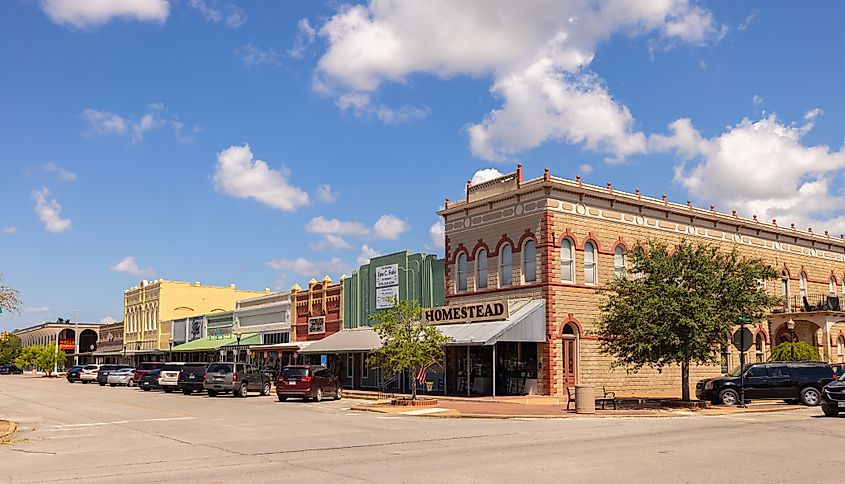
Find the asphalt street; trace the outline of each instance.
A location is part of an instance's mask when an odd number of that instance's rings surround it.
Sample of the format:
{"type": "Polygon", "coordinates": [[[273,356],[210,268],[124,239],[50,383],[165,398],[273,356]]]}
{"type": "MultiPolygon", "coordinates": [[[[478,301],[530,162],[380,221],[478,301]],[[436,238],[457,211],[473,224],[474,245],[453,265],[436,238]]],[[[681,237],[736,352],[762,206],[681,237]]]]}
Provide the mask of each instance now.
{"type": "Polygon", "coordinates": [[[68,383],[61,379],[48,380],[23,376],[0,376],[0,418],[17,421],[20,427],[15,441],[0,446],[0,482],[56,482],[82,480],[89,482],[517,482],[593,482],[660,483],[734,481],[772,483],[800,480],[831,482],[831,471],[839,464],[845,437],[845,418],[821,418],[817,407],[779,413],[649,418],[586,418],[550,420],[501,420],[390,416],[349,410],[356,402],[348,399],[318,403],[278,402],[275,397],[252,396],[244,399],[228,396],[184,395],[68,383]]]}

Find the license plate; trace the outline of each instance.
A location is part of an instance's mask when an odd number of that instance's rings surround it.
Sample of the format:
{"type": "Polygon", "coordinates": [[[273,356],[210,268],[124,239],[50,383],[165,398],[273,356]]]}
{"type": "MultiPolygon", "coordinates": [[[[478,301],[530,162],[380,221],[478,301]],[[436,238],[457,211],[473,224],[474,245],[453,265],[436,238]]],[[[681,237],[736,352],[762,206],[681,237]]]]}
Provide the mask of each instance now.
{"type": "Polygon", "coordinates": [[[840,401],[838,402],[837,403],[839,408],[845,408],[845,401],[840,401]]]}
{"type": "Polygon", "coordinates": [[[297,382],[297,380],[288,380],[287,383],[289,385],[295,385],[297,382]]]}
{"type": "Polygon", "coordinates": [[[193,380],[194,378],[195,380],[195,375],[191,374],[190,374],[188,378],[193,380]]]}

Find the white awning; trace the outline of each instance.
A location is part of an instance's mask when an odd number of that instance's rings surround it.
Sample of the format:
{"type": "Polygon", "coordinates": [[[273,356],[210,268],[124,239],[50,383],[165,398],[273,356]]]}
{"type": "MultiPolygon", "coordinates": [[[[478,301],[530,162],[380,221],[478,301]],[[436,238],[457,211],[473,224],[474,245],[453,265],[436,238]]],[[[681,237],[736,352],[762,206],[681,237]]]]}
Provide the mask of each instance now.
{"type": "Polygon", "coordinates": [[[300,354],[323,354],[346,353],[368,352],[381,348],[382,344],[379,336],[372,328],[367,327],[363,328],[349,329],[342,330],[327,337],[321,340],[315,341],[307,348],[300,350],[300,354]]]}
{"type": "Polygon", "coordinates": [[[500,341],[507,342],[546,342],[545,300],[532,300],[512,312],[507,320],[484,322],[452,324],[443,324],[436,327],[444,335],[453,339],[447,346],[488,346],[500,341]]]}

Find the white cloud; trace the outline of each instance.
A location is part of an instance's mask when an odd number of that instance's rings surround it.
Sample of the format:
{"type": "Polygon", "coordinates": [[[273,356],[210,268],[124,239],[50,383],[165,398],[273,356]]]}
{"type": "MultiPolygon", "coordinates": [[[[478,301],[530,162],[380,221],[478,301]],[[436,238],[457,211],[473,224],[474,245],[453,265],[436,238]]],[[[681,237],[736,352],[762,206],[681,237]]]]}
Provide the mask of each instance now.
{"type": "Polygon", "coordinates": [[[227,27],[235,29],[243,25],[247,19],[245,12],[241,8],[231,4],[227,4],[222,8],[226,11],[225,15],[217,6],[221,2],[213,0],[209,2],[202,0],[189,0],[188,5],[198,11],[205,19],[214,23],[218,23],[223,20],[227,27]]]}
{"type": "Polygon", "coordinates": [[[298,207],[308,204],[309,200],[308,194],[299,188],[289,184],[290,171],[283,169],[272,169],[265,161],[254,159],[250,146],[246,144],[242,146],[232,146],[218,153],[217,162],[213,179],[215,187],[219,192],[238,198],[252,198],[268,206],[285,211],[295,211],[298,207]]]}
{"type": "Polygon", "coordinates": [[[373,233],[375,237],[379,239],[392,240],[398,239],[400,235],[410,229],[410,227],[407,222],[391,214],[381,216],[373,226],[373,233]]]}
{"type": "Polygon", "coordinates": [[[671,135],[653,135],[649,142],[654,151],[675,151],[684,162],[676,167],[675,181],[685,188],[700,202],[717,204],[725,211],[734,209],[745,216],[758,215],[762,223],[776,219],[781,226],[793,223],[804,229],[812,227],[818,232],[828,229],[845,233],[845,216],[841,207],[845,206],[845,197],[837,186],[845,172],[845,146],[836,151],[824,145],[804,145],[803,138],[813,127],[814,118],[820,113],[816,109],[805,114],[804,125],[784,124],[773,113],[755,121],[745,119],[715,137],[703,138],[688,119],[680,119],[670,125],[671,135]]]}
{"type": "Polygon", "coordinates": [[[431,239],[431,243],[433,247],[440,249],[445,249],[445,223],[441,220],[432,225],[429,229],[429,235],[431,239]]]}
{"type": "Polygon", "coordinates": [[[318,251],[341,250],[352,249],[352,246],[341,236],[333,234],[325,234],[322,240],[310,245],[313,249],[318,251]]]}
{"type": "Polygon", "coordinates": [[[337,200],[338,194],[332,190],[331,186],[327,184],[324,184],[317,187],[316,193],[318,198],[322,201],[326,203],[332,203],[337,200]]]}
{"type": "Polygon", "coordinates": [[[384,83],[407,84],[414,74],[430,74],[444,78],[462,75],[493,77],[492,93],[503,100],[503,106],[468,128],[472,152],[485,159],[502,160],[551,140],[583,145],[587,149],[609,153],[614,160],[646,150],[645,136],[636,130],[634,118],[625,106],[616,102],[589,68],[598,45],[615,34],[657,35],[669,42],[701,43],[717,39],[725,31],[716,27],[711,13],[687,0],[664,0],[657,2],[630,0],[581,1],[539,0],[528,3],[503,0],[401,2],[397,0],[385,0],[361,5],[345,5],[318,30],[329,46],[318,63],[313,85],[319,93],[335,97],[339,109],[375,114],[380,104],[373,98],[384,83]]]}
{"type": "Polygon", "coordinates": [[[302,58],[305,52],[314,41],[317,33],[315,29],[310,25],[307,18],[298,20],[297,27],[298,32],[294,44],[287,52],[288,56],[294,58],[302,58]]]}
{"type": "Polygon", "coordinates": [[[488,168],[486,169],[480,169],[476,171],[473,175],[471,179],[471,185],[475,185],[501,177],[503,174],[498,170],[494,168],[488,168]]]}
{"type": "Polygon", "coordinates": [[[263,49],[250,42],[242,47],[235,49],[235,53],[239,56],[244,64],[249,66],[265,64],[280,65],[278,54],[272,49],[263,49]]]}
{"type": "Polygon", "coordinates": [[[594,169],[592,165],[588,164],[581,164],[578,168],[579,172],[582,174],[587,174],[591,173],[594,169]]]}
{"type": "Polygon", "coordinates": [[[13,226],[7,226],[0,229],[0,232],[1,230],[3,234],[11,235],[17,233],[18,229],[17,227],[13,226]]]}
{"type": "Polygon", "coordinates": [[[62,181],[74,181],[78,178],[76,174],[65,169],[53,162],[48,162],[43,166],[44,171],[52,173],[56,173],[62,181]]]}
{"type": "Polygon", "coordinates": [[[758,105],[758,106],[763,104],[765,100],[764,99],[764,98],[758,95],[754,95],[752,98],[752,100],[753,104],[758,105]]]}
{"type": "Polygon", "coordinates": [[[119,321],[110,316],[102,317],[99,321],[99,323],[104,325],[111,324],[118,322],[119,321]]]}
{"type": "Polygon", "coordinates": [[[322,275],[338,276],[342,274],[346,274],[351,273],[351,267],[340,259],[336,257],[326,261],[312,261],[302,257],[295,259],[273,259],[266,264],[272,269],[301,276],[318,278],[322,275]]]}
{"type": "Polygon", "coordinates": [[[746,31],[753,21],[759,16],[760,12],[758,9],[754,9],[743,21],[738,24],[737,29],[739,31],[746,31]]]}
{"type": "Polygon", "coordinates": [[[61,233],[71,229],[71,220],[66,218],[61,217],[62,206],[54,199],[48,199],[50,192],[45,186],[40,190],[34,190],[32,194],[36,201],[35,206],[35,211],[44,225],[46,230],[53,233],[61,233]]]}
{"type": "Polygon", "coordinates": [[[39,307],[23,307],[19,310],[21,314],[29,314],[46,313],[51,311],[50,307],[44,306],[39,307]]]}
{"type": "Polygon", "coordinates": [[[105,111],[100,111],[89,108],[87,108],[82,111],[81,115],[89,124],[94,133],[99,134],[125,134],[127,131],[127,121],[121,116],[105,111]]]}
{"type": "Polygon", "coordinates": [[[305,227],[306,232],[321,234],[336,234],[347,235],[364,236],[368,233],[368,229],[362,224],[358,222],[347,221],[343,221],[336,219],[327,219],[321,215],[310,220],[305,227]]]}
{"type": "Polygon", "coordinates": [[[135,258],[131,256],[127,256],[115,265],[111,266],[110,270],[117,272],[123,272],[139,278],[149,278],[156,275],[156,271],[153,268],[141,269],[135,260],[135,258]]]}
{"type": "Polygon", "coordinates": [[[397,108],[393,108],[385,104],[373,104],[369,95],[358,93],[353,93],[340,96],[336,101],[336,105],[344,112],[350,112],[357,117],[375,117],[386,124],[399,124],[417,119],[421,119],[429,115],[431,111],[427,106],[420,106],[404,105],[397,108]]]}
{"type": "Polygon", "coordinates": [[[41,0],[40,4],[41,8],[54,23],[68,25],[80,29],[93,28],[101,26],[114,18],[122,18],[126,20],[149,21],[164,23],[169,14],[169,5],[168,0],[41,0]]]}
{"type": "Polygon", "coordinates": [[[132,126],[132,143],[140,143],[147,132],[161,127],[163,123],[153,112],[143,115],[138,122],[132,126]]]}
{"type": "Polygon", "coordinates": [[[361,250],[356,260],[358,266],[368,264],[372,258],[381,255],[378,251],[365,244],[361,246],[361,250]]]}

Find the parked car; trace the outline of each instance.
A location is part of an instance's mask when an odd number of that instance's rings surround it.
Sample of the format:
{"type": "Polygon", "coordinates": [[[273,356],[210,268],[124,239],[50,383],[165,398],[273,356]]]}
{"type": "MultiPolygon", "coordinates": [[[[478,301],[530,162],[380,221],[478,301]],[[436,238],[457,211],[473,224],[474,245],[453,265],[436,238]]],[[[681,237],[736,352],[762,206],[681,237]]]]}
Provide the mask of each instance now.
{"type": "Polygon", "coordinates": [[[100,366],[96,379],[100,386],[103,386],[107,384],[107,378],[110,372],[114,370],[118,370],[125,367],[125,365],[106,364],[100,366]]]}
{"type": "Polygon", "coordinates": [[[81,381],[80,377],[82,369],[84,365],[75,365],[68,369],[66,374],[66,378],[69,383],[73,383],[77,381],[81,381]]]}
{"type": "Polygon", "coordinates": [[[835,363],[830,365],[833,370],[835,375],[839,378],[845,375],[845,363],[835,363]]]}
{"type": "Polygon", "coordinates": [[[178,388],[178,382],[179,374],[184,364],[180,362],[169,362],[164,365],[161,370],[158,382],[159,387],[166,393],[171,393],[173,390],[178,388]]]}
{"type": "Polygon", "coordinates": [[[221,393],[232,392],[234,396],[246,397],[249,391],[260,391],[261,395],[266,396],[270,394],[271,382],[269,376],[261,372],[252,365],[239,362],[237,363],[215,363],[208,366],[205,376],[204,387],[208,393],[209,397],[214,397],[221,393]]]}
{"type": "Polygon", "coordinates": [[[289,397],[300,397],[305,401],[312,399],[319,402],[327,395],[332,395],[335,400],[342,399],[342,385],[338,378],[326,367],[310,365],[291,365],[283,368],[276,380],[276,391],[279,401],[285,401],[289,397]]]}
{"type": "Polygon", "coordinates": [[[0,374],[22,374],[23,370],[15,365],[13,364],[6,364],[4,365],[0,365],[0,374]]]}
{"type": "Polygon", "coordinates": [[[130,387],[135,386],[135,374],[136,370],[133,368],[126,367],[119,369],[110,371],[106,381],[110,386],[114,387],[118,385],[125,385],[130,387]]]}
{"type": "Polygon", "coordinates": [[[207,363],[185,363],[179,373],[177,383],[178,381],[178,387],[185,395],[189,395],[195,391],[204,391],[204,384],[206,373],[207,363]]]}
{"type": "Polygon", "coordinates": [[[97,380],[97,377],[100,365],[91,364],[83,366],[80,373],[80,379],[83,384],[86,384],[97,380]]]}
{"type": "Polygon", "coordinates": [[[845,375],[841,375],[836,381],[830,383],[823,388],[822,395],[822,401],[821,405],[824,415],[830,417],[838,416],[840,412],[845,412],[845,375]]]}
{"type": "MultiPolygon", "coordinates": [[[[808,406],[818,405],[822,398],[822,388],[836,378],[829,364],[818,362],[768,362],[747,365],[745,371],[745,396],[746,400],[769,399],[797,400],[808,406]]],[[[726,405],[733,405],[739,402],[740,388],[740,372],[738,367],[730,374],[722,377],[702,380],[696,384],[696,398],[726,405]]]]}
{"type": "Polygon", "coordinates": [[[138,382],[138,386],[144,391],[149,391],[160,388],[159,384],[159,380],[161,375],[162,369],[154,369],[147,373],[142,376],[141,377],[138,382]]]}
{"type": "Polygon", "coordinates": [[[142,376],[148,373],[154,369],[160,369],[164,366],[165,362],[144,362],[139,364],[135,371],[135,383],[137,384],[142,376]]]}

